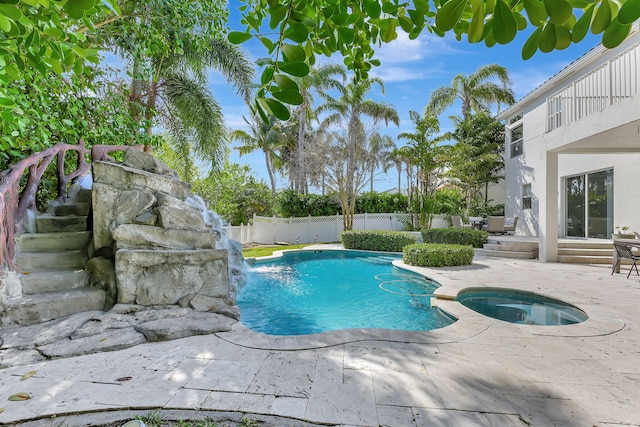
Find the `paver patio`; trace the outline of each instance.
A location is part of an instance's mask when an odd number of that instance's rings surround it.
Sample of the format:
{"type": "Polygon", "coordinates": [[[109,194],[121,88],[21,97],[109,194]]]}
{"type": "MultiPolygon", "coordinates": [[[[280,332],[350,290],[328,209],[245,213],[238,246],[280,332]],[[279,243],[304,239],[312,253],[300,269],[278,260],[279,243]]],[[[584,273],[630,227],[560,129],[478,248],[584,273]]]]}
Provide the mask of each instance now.
{"type": "Polygon", "coordinates": [[[82,416],[68,419],[63,414],[91,411],[158,408],[227,411],[287,417],[290,426],[301,420],[328,425],[413,427],[420,426],[605,426],[640,425],[640,283],[637,277],[625,278],[626,274],[611,275],[608,267],[544,263],[526,260],[476,259],[472,267],[423,270],[444,285],[439,292],[454,295],[460,289],[471,286],[513,287],[546,294],[579,306],[591,317],[581,324],[562,326],[517,325],[484,317],[453,301],[437,301],[440,306],[460,318],[456,323],[440,330],[421,332],[400,332],[380,330],[356,330],[297,337],[273,337],[252,333],[239,324],[230,332],[141,345],[123,350],[0,369],[0,423],[42,419],[39,425],[81,425],[82,416]],[[32,399],[20,402],[7,401],[8,396],[20,392],[30,392],[32,399]],[[38,373],[21,382],[21,376],[32,369],[38,373]]]}

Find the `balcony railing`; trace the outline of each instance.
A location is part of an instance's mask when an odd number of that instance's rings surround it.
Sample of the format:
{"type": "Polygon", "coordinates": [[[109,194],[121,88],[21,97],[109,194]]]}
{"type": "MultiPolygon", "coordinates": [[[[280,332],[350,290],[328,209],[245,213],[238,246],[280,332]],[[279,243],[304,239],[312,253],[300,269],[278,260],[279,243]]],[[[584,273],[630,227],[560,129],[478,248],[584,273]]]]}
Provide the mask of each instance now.
{"type": "Polygon", "coordinates": [[[609,106],[636,95],[640,92],[640,43],[638,43],[589,73],[569,85],[547,99],[547,128],[548,132],[576,121],[603,110],[609,106]]]}

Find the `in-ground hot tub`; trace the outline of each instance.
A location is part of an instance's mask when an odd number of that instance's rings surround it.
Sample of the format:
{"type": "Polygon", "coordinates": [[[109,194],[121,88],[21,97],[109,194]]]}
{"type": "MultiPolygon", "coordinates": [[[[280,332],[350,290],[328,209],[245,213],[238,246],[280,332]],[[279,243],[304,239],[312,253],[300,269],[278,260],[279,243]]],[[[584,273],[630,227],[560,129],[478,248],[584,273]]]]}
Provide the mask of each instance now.
{"type": "Polygon", "coordinates": [[[456,300],[465,306],[483,315],[512,323],[538,325],[568,325],[582,322],[588,319],[588,315],[577,307],[563,301],[532,292],[506,288],[467,288],[459,293],[456,300]]]}

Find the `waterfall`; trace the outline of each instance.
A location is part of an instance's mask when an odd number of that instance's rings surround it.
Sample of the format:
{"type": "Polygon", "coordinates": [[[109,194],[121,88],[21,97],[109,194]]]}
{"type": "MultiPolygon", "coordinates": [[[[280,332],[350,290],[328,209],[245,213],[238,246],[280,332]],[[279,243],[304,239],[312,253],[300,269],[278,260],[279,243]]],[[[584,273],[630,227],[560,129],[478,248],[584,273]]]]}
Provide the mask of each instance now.
{"type": "Polygon", "coordinates": [[[235,294],[239,288],[246,282],[247,272],[247,266],[242,255],[242,244],[228,237],[225,227],[226,223],[216,212],[209,210],[206,203],[202,197],[193,194],[184,201],[187,205],[201,212],[204,221],[207,226],[211,227],[211,232],[216,234],[216,249],[226,249],[228,252],[228,275],[231,286],[231,290],[234,294],[232,297],[235,302],[235,294]]]}

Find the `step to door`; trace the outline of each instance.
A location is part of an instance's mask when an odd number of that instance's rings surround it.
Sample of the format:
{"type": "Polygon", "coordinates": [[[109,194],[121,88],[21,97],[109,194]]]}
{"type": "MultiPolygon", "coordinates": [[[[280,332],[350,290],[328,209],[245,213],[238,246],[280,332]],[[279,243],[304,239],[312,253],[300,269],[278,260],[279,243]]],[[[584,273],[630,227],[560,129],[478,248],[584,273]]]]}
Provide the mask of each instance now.
{"type": "Polygon", "coordinates": [[[602,256],[611,258],[613,255],[613,249],[595,249],[559,248],[558,251],[558,256],[602,256]]]}
{"type": "Polygon", "coordinates": [[[593,249],[608,249],[612,250],[613,248],[612,243],[609,241],[595,242],[597,241],[590,241],[584,240],[586,241],[575,240],[577,241],[558,241],[558,248],[564,248],[593,249]]]}
{"type": "Polygon", "coordinates": [[[21,274],[20,279],[23,294],[30,295],[41,293],[61,291],[79,288],[86,287],[88,283],[88,274],[86,270],[83,269],[79,270],[52,270],[37,272],[31,272],[28,274],[21,274]]]}
{"type": "Polygon", "coordinates": [[[16,255],[16,263],[20,271],[25,272],[29,272],[45,270],[49,269],[54,270],[74,270],[83,269],[87,259],[87,251],[86,250],[73,250],[53,252],[18,252],[16,255]]]}
{"type": "Polygon", "coordinates": [[[567,255],[558,255],[558,263],[583,264],[607,264],[612,265],[612,256],[589,256],[567,255]]]}
{"type": "Polygon", "coordinates": [[[35,219],[36,225],[36,231],[39,233],[61,232],[76,231],[87,231],[87,216],[56,216],[49,214],[38,215],[35,219]]]}
{"type": "Polygon", "coordinates": [[[25,252],[49,252],[81,249],[86,250],[92,237],[91,231],[73,231],[69,232],[35,233],[26,233],[19,235],[16,239],[18,250],[25,252]]]}
{"type": "Polygon", "coordinates": [[[530,251],[525,252],[521,251],[507,251],[497,250],[479,249],[474,250],[478,256],[482,256],[500,258],[523,259],[534,259],[534,254],[530,251]]]}
{"type": "Polygon", "coordinates": [[[31,325],[63,317],[80,312],[98,310],[103,310],[105,302],[106,292],[100,289],[86,287],[71,290],[43,293],[32,295],[27,295],[15,303],[7,306],[1,319],[4,326],[19,325],[31,325]]]}

